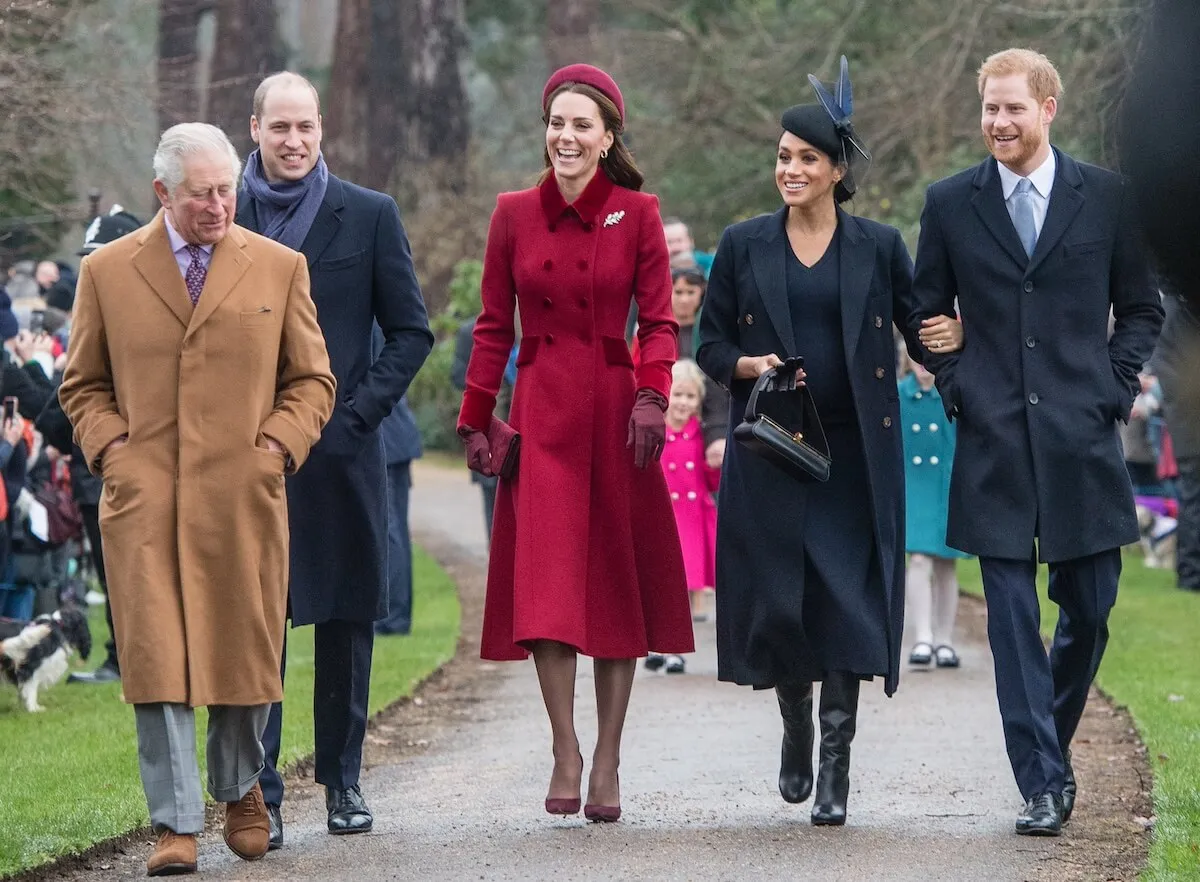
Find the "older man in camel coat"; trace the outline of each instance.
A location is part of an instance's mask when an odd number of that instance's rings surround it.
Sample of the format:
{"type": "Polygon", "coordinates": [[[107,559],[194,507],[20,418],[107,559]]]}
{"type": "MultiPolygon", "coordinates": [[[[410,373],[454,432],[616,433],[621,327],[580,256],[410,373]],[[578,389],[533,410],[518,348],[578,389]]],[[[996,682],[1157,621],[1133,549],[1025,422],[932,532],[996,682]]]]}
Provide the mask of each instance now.
{"type": "Polygon", "coordinates": [[[100,515],[125,698],[135,705],[141,775],[159,845],[147,866],[151,876],[195,871],[197,834],[204,828],[204,808],[196,760],[193,707],[208,706],[208,792],[226,806],[225,841],[240,858],[255,859],[266,853],[269,827],[258,779],[264,763],[261,737],[270,704],[282,698],[280,671],[287,589],[288,531],[284,476],[302,465],[332,411],[335,385],[301,255],[233,224],[239,161],[225,134],[211,126],[189,122],[165,131],[155,156],[155,188],[164,209],[147,225],[83,260],[61,401],[90,467],[105,479],[100,515]]]}

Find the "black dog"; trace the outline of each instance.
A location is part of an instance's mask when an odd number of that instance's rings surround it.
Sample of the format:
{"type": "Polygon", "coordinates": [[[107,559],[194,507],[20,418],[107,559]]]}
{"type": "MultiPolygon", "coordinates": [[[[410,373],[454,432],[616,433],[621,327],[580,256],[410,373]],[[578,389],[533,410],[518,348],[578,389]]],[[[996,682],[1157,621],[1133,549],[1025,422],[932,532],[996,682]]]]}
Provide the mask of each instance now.
{"type": "Polygon", "coordinates": [[[92,643],[90,631],[85,614],[74,607],[66,607],[52,614],[39,616],[31,622],[17,622],[10,620],[0,620],[0,673],[17,688],[28,712],[37,712],[44,709],[38,702],[38,690],[58,682],[67,671],[69,654],[76,651],[84,661],[89,657],[92,643]]]}

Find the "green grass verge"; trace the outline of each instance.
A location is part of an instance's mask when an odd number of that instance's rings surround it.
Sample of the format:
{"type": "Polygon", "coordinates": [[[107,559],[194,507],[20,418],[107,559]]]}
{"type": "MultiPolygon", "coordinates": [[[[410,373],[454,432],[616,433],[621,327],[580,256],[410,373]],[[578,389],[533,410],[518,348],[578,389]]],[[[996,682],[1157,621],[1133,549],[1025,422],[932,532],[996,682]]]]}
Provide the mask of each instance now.
{"type": "MultiPolygon", "coordinates": [[[[1148,864],[1141,878],[1149,882],[1200,878],[1200,663],[1200,596],[1176,588],[1173,573],[1146,568],[1137,554],[1126,554],[1117,604],[1110,618],[1110,641],[1096,682],[1113,701],[1129,710],[1147,747],[1154,778],[1153,799],[1156,818],[1148,864]]],[[[964,560],[958,568],[963,590],[982,596],[978,564],[964,560]]],[[[1047,599],[1045,589],[1046,573],[1043,567],[1039,581],[1042,603],[1043,631],[1050,636],[1057,619],[1057,606],[1047,599]]]]}
{"type": "MultiPolygon", "coordinates": [[[[136,744],[132,708],[120,702],[118,685],[84,686],[63,683],[41,694],[44,714],[26,714],[12,688],[0,688],[0,755],[4,769],[0,777],[0,879],[147,825],[148,817],[138,774],[136,744]]],[[[414,625],[412,635],[377,638],[372,667],[370,709],[372,713],[411,693],[416,685],[454,654],[459,631],[460,610],[455,587],[443,570],[419,549],[414,549],[414,625]]],[[[311,753],[314,741],[312,725],[313,661],[312,628],[303,628],[289,632],[282,763],[287,765],[311,753]]],[[[91,663],[102,662],[106,628],[101,608],[92,610],[92,629],[96,644],[91,663]]],[[[203,758],[204,712],[197,719],[199,754],[203,758]]]]}

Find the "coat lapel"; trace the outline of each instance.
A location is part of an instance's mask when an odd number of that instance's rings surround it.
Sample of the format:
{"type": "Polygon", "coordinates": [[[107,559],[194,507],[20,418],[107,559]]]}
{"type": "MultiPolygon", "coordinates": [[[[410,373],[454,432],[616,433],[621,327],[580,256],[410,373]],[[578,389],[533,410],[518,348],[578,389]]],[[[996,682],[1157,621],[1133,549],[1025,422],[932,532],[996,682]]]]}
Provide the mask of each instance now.
{"type": "Polygon", "coordinates": [[[311,227],[301,247],[301,252],[305,255],[310,271],[341,228],[340,213],[344,206],[343,183],[337,178],[330,174],[325,196],[311,227]]]}
{"type": "Polygon", "coordinates": [[[138,272],[186,328],[193,317],[193,309],[183,277],[171,247],[167,232],[164,211],[160,209],[153,221],[137,233],[141,247],[134,255],[132,261],[138,272]]]}
{"type": "Polygon", "coordinates": [[[1005,204],[997,164],[995,158],[990,158],[978,167],[974,180],[976,191],[972,199],[972,204],[990,233],[1022,268],[1026,267],[1029,261],[1005,204]]]}
{"type": "Polygon", "coordinates": [[[244,235],[237,226],[231,226],[223,239],[214,247],[204,286],[188,326],[185,341],[210,317],[229,295],[247,270],[252,262],[245,250],[247,241],[244,235]]]}
{"type": "Polygon", "coordinates": [[[852,367],[859,339],[862,333],[864,316],[868,305],[870,286],[874,272],[876,240],[865,234],[855,219],[838,208],[839,224],[841,230],[839,254],[839,286],[843,340],[848,367],[852,367]]]}
{"type": "Polygon", "coordinates": [[[1026,273],[1036,270],[1062,238],[1070,224],[1082,207],[1085,200],[1081,190],[1082,178],[1075,160],[1056,150],[1056,167],[1055,182],[1051,194],[1044,223],[1026,273]]]}
{"type": "Polygon", "coordinates": [[[783,231],[787,209],[784,208],[767,220],[767,228],[758,236],[749,240],[749,256],[755,282],[769,317],[784,347],[786,356],[795,355],[795,344],[786,283],[786,264],[788,243],[783,231]]]}

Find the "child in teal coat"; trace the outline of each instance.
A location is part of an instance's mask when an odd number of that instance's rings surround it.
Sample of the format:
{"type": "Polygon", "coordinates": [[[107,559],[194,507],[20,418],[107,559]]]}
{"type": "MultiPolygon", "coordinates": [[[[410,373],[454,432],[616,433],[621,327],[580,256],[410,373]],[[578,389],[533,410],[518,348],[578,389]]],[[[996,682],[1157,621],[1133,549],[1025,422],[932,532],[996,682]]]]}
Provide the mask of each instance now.
{"type": "Polygon", "coordinates": [[[905,460],[906,502],[906,549],[910,556],[906,576],[906,616],[915,639],[909,658],[911,665],[926,666],[933,662],[939,667],[958,668],[959,658],[953,647],[952,635],[958,600],[956,560],[969,556],[946,546],[949,490],[955,446],[955,427],[948,421],[932,374],[915,364],[914,371],[899,382],[900,411],[905,460]]]}

